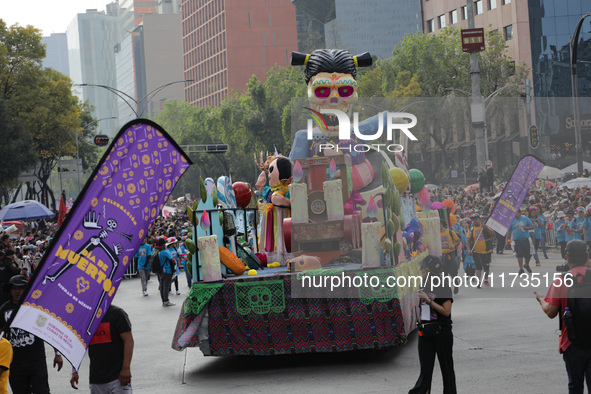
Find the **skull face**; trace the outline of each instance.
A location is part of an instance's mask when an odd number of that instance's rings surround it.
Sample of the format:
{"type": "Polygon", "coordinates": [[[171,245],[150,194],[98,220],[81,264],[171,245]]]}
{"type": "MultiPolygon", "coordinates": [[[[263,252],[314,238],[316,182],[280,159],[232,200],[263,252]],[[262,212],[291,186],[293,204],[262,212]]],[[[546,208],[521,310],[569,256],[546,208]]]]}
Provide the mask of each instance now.
{"type": "MultiPolygon", "coordinates": [[[[321,72],[311,78],[308,84],[308,92],[309,102],[312,108],[316,111],[320,111],[320,109],[337,109],[351,116],[352,106],[358,101],[357,84],[356,80],[350,74],[321,72]]],[[[332,137],[338,136],[338,121],[335,116],[328,115],[324,115],[328,129],[326,131],[323,124],[321,132],[326,135],[332,137]]]]}
{"type": "Polygon", "coordinates": [[[108,219],[107,221],[107,225],[111,230],[116,229],[118,224],[117,223],[114,219],[108,219]]]}
{"type": "Polygon", "coordinates": [[[272,294],[270,290],[266,287],[262,286],[257,286],[250,289],[247,296],[251,307],[252,311],[257,314],[265,314],[269,312],[271,308],[271,300],[272,294]]]}

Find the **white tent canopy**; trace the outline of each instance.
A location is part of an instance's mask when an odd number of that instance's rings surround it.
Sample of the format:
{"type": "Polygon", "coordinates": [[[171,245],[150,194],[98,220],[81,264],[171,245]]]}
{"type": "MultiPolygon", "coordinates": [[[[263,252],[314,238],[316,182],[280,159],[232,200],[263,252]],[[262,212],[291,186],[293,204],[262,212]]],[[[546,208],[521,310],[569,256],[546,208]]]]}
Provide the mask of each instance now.
{"type": "Polygon", "coordinates": [[[580,177],[578,178],[572,179],[568,181],[561,185],[559,186],[561,187],[565,186],[570,189],[579,188],[584,187],[582,186],[587,186],[591,188],[591,178],[580,177]]]}
{"type": "Polygon", "coordinates": [[[539,179],[552,180],[563,178],[565,175],[565,171],[559,169],[554,167],[548,166],[544,166],[537,178],[539,179]]]}
{"type": "MultiPolygon", "coordinates": [[[[577,163],[576,163],[564,168],[562,171],[566,173],[574,173],[578,172],[578,168],[577,163]]],[[[590,163],[583,161],[583,169],[587,169],[587,170],[591,171],[591,163],[590,163]]]]}

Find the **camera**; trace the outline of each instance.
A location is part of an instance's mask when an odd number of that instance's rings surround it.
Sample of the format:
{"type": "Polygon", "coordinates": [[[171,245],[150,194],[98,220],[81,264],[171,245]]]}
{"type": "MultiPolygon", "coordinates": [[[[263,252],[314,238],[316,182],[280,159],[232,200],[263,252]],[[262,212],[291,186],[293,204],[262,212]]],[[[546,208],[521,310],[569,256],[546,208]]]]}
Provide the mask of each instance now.
{"type": "Polygon", "coordinates": [[[556,268],[556,272],[560,272],[565,273],[569,271],[570,269],[568,265],[568,263],[564,263],[560,265],[557,265],[556,268]]]}

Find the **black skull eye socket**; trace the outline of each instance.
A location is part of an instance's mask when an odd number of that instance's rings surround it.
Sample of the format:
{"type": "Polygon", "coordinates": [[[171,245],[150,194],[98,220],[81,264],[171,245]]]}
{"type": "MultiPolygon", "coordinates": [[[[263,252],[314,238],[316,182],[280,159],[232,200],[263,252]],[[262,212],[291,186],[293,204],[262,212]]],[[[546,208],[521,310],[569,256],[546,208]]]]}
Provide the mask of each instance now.
{"type": "Polygon", "coordinates": [[[263,301],[265,301],[265,302],[269,301],[269,296],[268,295],[264,295],[263,297],[263,301]]]}
{"type": "Polygon", "coordinates": [[[272,173],[274,170],[274,166],[270,166],[269,169],[269,173],[272,173]]]}
{"type": "Polygon", "coordinates": [[[258,296],[254,295],[251,297],[251,301],[253,302],[257,302],[258,300],[258,296]]]}

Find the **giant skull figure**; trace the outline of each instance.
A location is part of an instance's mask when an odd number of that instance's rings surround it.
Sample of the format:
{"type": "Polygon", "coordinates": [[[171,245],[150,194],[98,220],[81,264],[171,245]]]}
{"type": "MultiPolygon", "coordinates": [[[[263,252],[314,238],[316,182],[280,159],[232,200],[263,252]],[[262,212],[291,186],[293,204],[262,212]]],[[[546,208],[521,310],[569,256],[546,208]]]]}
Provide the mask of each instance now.
{"type": "MultiPolygon", "coordinates": [[[[343,112],[350,116],[353,106],[358,99],[356,76],[358,67],[371,66],[372,58],[368,52],[353,57],[348,51],[337,49],[320,49],[308,54],[304,54],[296,52],[292,53],[292,65],[305,65],[305,76],[308,87],[308,96],[311,109],[319,115],[320,109],[335,109],[343,112]]],[[[321,124],[320,129],[314,129],[314,140],[308,140],[307,130],[301,130],[296,133],[290,157],[292,161],[313,156],[327,156],[339,154],[351,154],[352,170],[351,179],[354,190],[359,190],[370,184],[374,177],[374,172],[371,163],[367,160],[363,151],[357,152],[354,148],[359,143],[356,136],[350,140],[339,140],[338,120],[335,115],[323,115],[327,125],[321,124]],[[328,145],[338,146],[339,149],[326,149],[328,145]]]]}

